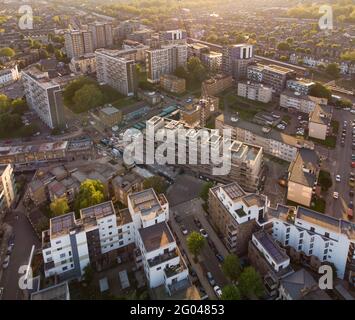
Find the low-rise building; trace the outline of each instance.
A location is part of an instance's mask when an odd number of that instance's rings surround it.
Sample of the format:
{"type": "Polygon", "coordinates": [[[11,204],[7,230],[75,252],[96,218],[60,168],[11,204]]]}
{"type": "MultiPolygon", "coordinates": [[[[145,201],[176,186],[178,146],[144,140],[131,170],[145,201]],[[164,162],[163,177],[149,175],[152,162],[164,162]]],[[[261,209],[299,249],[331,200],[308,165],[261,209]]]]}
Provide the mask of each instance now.
{"type": "Polygon", "coordinates": [[[315,189],[320,169],[319,163],[319,159],[315,151],[305,149],[301,149],[297,154],[296,159],[291,162],[289,169],[287,199],[296,203],[309,207],[311,204],[312,197],[315,192],[315,189]]]}
{"type": "Polygon", "coordinates": [[[96,57],[94,53],[87,53],[82,56],[78,57],[73,57],[70,62],[69,67],[72,72],[76,74],[91,74],[96,72],[96,57]]]}
{"type": "Polygon", "coordinates": [[[289,89],[298,92],[301,94],[306,95],[308,95],[311,88],[315,83],[311,81],[305,79],[297,78],[298,79],[293,79],[287,80],[286,86],[288,90],[289,89]]]}
{"type": "Polygon", "coordinates": [[[14,177],[13,170],[13,166],[9,164],[7,165],[0,165],[0,213],[4,212],[12,208],[16,198],[17,190],[14,177]]]}
{"type": "Polygon", "coordinates": [[[233,79],[231,75],[225,75],[219,74],[211,78],[204,81],[203,80],[202,87],[202,91],[203,95],[211,96],[215,96],[232,87],[233,83],[233,79]]]}
{"type": "Polygon", "coordinates": [[[20,76],[19,74],[17,65],[15,65],[11,67],[6,67],[2,69],[0,69],[0,87],[11,84],[12,83],[18,80],[19,80],[20,76]]]}
{"type": "Polygon", "coordinates": [[[174,75],[169,74],[165,74],[160,77],[160,86],[165,90],[169,92],[177,94],[181,94],[185,92],[186,88],[186,80],[182,78],[180,78],[174,75]]]}
{"type": "Polygon", "coordinates": [[[100,119],[106,126],[111,127],[118,124],[122,121],[122,111],[112,106],[106,106],[102,108],[101,108],[99,112],[99,115],[100,119]]]}
{"type": "Polygon", "coordinates": [[[309,137],[315,138],[321,140],[325,140],[328,134],[329,134],[332,116],[331,108],[327,106],[322,106],[317,104],[315,108],[309,115],[309,137]]]}
{"type": "Polygon", "coordinates": [[[127,198],[129,194],[140,191],[143,189],[143,179],[139,176],[136,174],[132,172],[132,173],[116,176],[112,181],[114,200],[122,203],[127,206],[128,204],[127,198]]]}
{"type": "Polygon", "coordinates": [[[238,82],[238,88],[237,95],[252,100],[261,102],[266,103],[270,102],[272,99],[272,88],[259,83],[252,83],[248,81],[249,82],[238,82]]]}
{"type": "Polygon", "coordinates": [[[320,98],[302,94],[297,91],[285,90],[280,94],[280,106],[287,109],[291,111],[298,111],[309,114],[310,112],[314,111],[315,107],[319,104],[323,105],[327,105],[328,101],[324,98],[320,98]]]}
{"type": "Polygon", "coordinates": [[[180,115],[181,121],[189,126],[194,127],[200,126],[201,127],[205,127],[208,119],[213,112],[217,112],[218,110],[219,98],[215,97],[206,97],[205,99],[201,99],[194,101],[190,104],[185,105],[184,107],[180,109],[180,115]]]}
{"type": "Polygon", "coordinates": [[[248,194],[235,182],[226,185],[213,187],[209,191],[208,205],[210,217],[212,222],[223,237],[223,241],[229,251],[238,255],[246,254],[249,241],[252,237],[253,232],[256,230],[256,220],[262,220],[266,211],[268,204],[268,200],[266,196],[253,193],[248,194]]]}

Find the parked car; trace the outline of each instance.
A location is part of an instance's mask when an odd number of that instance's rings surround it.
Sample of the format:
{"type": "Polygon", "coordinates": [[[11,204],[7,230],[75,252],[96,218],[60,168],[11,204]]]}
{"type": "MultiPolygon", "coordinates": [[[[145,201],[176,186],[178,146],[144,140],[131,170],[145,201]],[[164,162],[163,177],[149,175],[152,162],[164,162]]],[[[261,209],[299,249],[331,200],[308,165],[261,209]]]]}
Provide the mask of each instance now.
{"type": "Polygon", "coordinates": [[[352,197],[354,197],[354,191],[352,190],[349,191],[349,196],[352,197]]]}
{"type": "Polygon", "coordinates": [[[180,225],[180,229],[183,235],[187,235],[188,233],[188,231],[186,227],[182,224],[180,225]]]}
{"type": "Polygon", "coordinates": [[[214,286],[215,285],[215,281],[211,273],[212,272],[207,272],[206,274],[208,281],[209,282],[211,286],[214,286]]]}
{"type": "Polygon", "coordinates": [[[203,228],[202,227],[202,224],[201,223],[197,217],[194,217],[194,222],[199,229],[203,228]]]}
{"type": "Polygon", "coordinates": [[[341,178],[340,175],[336,175],[335,179],[336,181],[337,182],[341,182],[341,178]]]}
{"type": "Polygon", "coordinates": [[[7,255],[4,260],[2,266],[3,269],[7,269],[9,265],[10,261],[10,255],[7,255]]]}
{"type": "Polygon", "coordinates": [[[333,194],[333,198],[336,199],[340,198],[339,197],[339,193],[338,192],[334,192],[333,194]]]}
{"type": "Polygon", "coordinates": [[[201,235],[205,238],[208,238],[208,234],[207,233],[204,229],[200,229],[200,231],[201,235]]]}
{"type": "Polygon", "coordinates": [[[215,255],[217,259],[221,264],[224,260],[224,259],[222,255],[218,253],[215,255]]]}
{"type": "Polygon", "coordinates": [[[7,255],[11,255],[12,251],[13,251],[14,245],[9,245],[7,249],[7,255]]]}
{"type": "Polygon", "coordinates": [[[222,297],[222,292],[221,288],[217,285],[215,287],[214,285],[214,289],[213,287],[215,293],[219,299],[220,298],[222,297]]]}

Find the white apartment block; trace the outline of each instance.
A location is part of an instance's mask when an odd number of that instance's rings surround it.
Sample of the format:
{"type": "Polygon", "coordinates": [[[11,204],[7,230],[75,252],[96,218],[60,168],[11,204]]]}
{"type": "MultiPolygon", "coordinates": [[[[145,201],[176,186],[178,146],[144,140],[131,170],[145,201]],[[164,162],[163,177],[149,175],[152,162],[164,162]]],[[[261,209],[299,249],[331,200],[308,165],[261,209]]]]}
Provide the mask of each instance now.
{"type": "Polygon", "coordinates": [[[308,95],[311,88],[315,83],[314,82],[303,79],[289,79],[291,80],[287,80],[286,85],[287,89],[298,92],[303,95],[308,95]]]}
{"type": "Polygon", "coordinates": [[[6,165],[0,165],[0,213],[9,210],[12,206],[15,200],[16,196],[16,186],[13,171],[13,166],[10,164],[6,165]]]}
{"type": "Polygon", "coordinates": [[[163,284],[169,294],[173,293],[184,285],[189,284],[187,267],[181,255],[167,222],[169,218],[169,205],[164,195],[157,195],[152,188],[128,195],[128,209],[121,210],[119,214],[116,213],[111,201],[106,202],[80,210],[80,219],[75,220],[74,213],[70,213],[51,219],[50,229],[42,233],[42,248],[45,265],[45,273],[46,277],[57,275],[62,279],[79,278],[83,275],[83,270],[87,265],[100,261],[104,256],[111,255],[119,249],[132,245],[136,245],[136,259],[141,261],[150,287],[154,288],[163,284]]]}
{"type": "Polygon", "coordinates": [[[332,116],[332,110],[330,107],[326,106],[316,105],[315,109],[309,114],[309,137],[312,137],[321,140],[325,140],[330,131],[330,128],[332,116]]]}
{"type": "Polygon", "coordinates": [[[0,69],[0,87],[10,84],[16,81],[20,78],[17,65],[14,65],[13,67],[2,69],[0,69]]]}
{"type": "Polygon", "coordinates": [[[232,119],[226,117],[222,114],[215,119],[215,127],[220,130],[226,128],[232,130],[232,138],[242,142],[255,145],[261,147],[265,153],[266,153],[289,162],[293,161],[296,157],[298,150],[304,148],[313,150],[315,146],[313,142],[297,138],[272,129],[268,127],[263,127],[256,124],[239,119],[236,121],[232,121],[232,119]]]}
{"type": "Polygon", "coordinates": [[[161,75],[173,73],[177,67],[182,66],[186,66],[187,60],[187,45],[167,45],[157,49],[146,50],[146,60],[147,76],[147,80],[152,83],[159,83],[161,75]]]}
{"type": "Polygon", "coordinates": [[[309,114],[309,113],[313,112],[317,104],[326,105],[328,101],[324,98],[319,98],[302,94],[297,91],[286,90],[281,93],[280,98],[280,107],[286,108],[292,110],[294,110],[309,114]]]}
{"type": "Polygon", "coordinates": [[[134,60],[122,57],[122,52],[116,50],[111,50],[101,49],[95,51],[96,57],[97,79],[100,84],[107,84],[122,94],[128,96],[133,96],[135,92],[136,88],[137,81],[136,70],[136,65],[134,60]]]}
{"type": "Polygon", "coordinates": [[[248,81],[249,82],[238,82],[238,88],[237,92],[238,96],[239,96],[252,100],[261,102],[266,103],[270,102],[272,99],[272,88],[259,83],[252,83],[248,81]]]}
{"type": "Polygon", "coordinates": [[[326,263],[332,263],[335,267],[339,278],[353,281],[354,277],[354,269],[355,255],[354,251],[355,245],[355,224],[347,221],[319,213],[303,207],[297,207],[297,209],[290,208],[280,205],[275,209],[268,208],[268,216],[273,223],[272,230],[272,236],[282,245],[286,247],[291,247],[297,252],[302,252],[305,256],[310,257],[320,265],[326,263]]]}
{"type": "Polygon", "coordinates": [[[72,72],[76,74],[88,74],[95,73],[96,71],[96,55],[93,53],[89,53],[79,57],[73,57],[70,62],[69,67],[71,71],[72,72]]]}
{"type": "Polygon", "coordinates": [[[220,53],[211,51],[207,53],[202,53],[200,57],[201,62],[207,67],[207,69],[212,71],[217,72],[221,70],[222,64],[222,53],[220,53]]]}
{"type": "Polygon", "coordinates": [[[26,100],[31,109],[35,111],[43,122],[49,127],[53,129],[54,128],[63,126],[65,122],[63,102],[62,99],[62,85],[59,78],[53,79],[49,79],[48,72],[42,72],[35,66],[31,66],[21,72],[21,76],[26,100]]]}

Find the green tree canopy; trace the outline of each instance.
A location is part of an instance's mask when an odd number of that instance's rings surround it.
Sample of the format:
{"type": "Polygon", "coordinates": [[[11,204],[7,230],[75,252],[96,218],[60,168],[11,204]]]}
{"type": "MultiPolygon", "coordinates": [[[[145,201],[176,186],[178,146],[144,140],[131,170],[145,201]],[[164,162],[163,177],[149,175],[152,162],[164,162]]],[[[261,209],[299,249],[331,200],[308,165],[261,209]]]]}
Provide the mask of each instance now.
{"type": "Polygon", "coordinates": [[[198,232],[194,231],[190,233],[187,238],[187,245],[189,250],[193,255],[195,260],[197,260],[197,258],[203,248],[205,244],[205,238],[198,232]]]}
{"type": "Polygon", "coordinates": [[[200,198],[206,202],[207,202],[209,194],[209,189],[213,187],[213,183],[211,182],[205,182],[202,186],[199,194],[200,198]]]}
{"type": "Polygon", "coordinates": [[[333,63],[329,63],[331,64],[328,64],[325,70],[329,75],[335,78],[338,78],[340,74],[340,69],[338,65],[339,64],[333,63]]]}
{"type": "Polygon", "coordinates": [[[77,210],[95,205],[101,203],[105,200],[104,191],[104,187],[102,183],[98,180],[87,179],[81,183],[79,190],[79,192],[75,200],[75,206],[77,210]]]}
{"type": "Polygon", "coordinates": [[[317,97],[330,99],[332,94],[331,91],[320,83],[316,82],[310,89],[309,94],[311,96],[317,97]]]}
{"type": "Polygon", "coordinates": [[[94,84],[85,84],[85,85],[80,88],[80,89],[76,91],[73,100],[75,105],[73,111],[77,112],[78,113],[86,111],[103,104],[104,100],[103,94],[102,93],[98,87],[94,84]]]}
{"type": "Polygon", "coordinates": [[[258,298],[262,297],[264,293],[264,289],[261,277],[259,273],[252,267],[250,266],[251,267],[246,267],[241,274],[239,278],[239,289],[242,295],[247,298],[250,299],[258,298]]]}
{"type": "Polygon", "coordinates": [[[232,281],[236,281],[239,277],[241,272],[241,267],[239,259],[235,254],[231,254],[227,256],[226,256],[222,264],[222,270],[224,274],[224,275],[232,281]]]}
{"type": "Polygon", "coordinates": [[[239,289],[235,285],[229,284],[231,285],[226,285],[226,286],[222,288],[222,294],[221,299],[224,300],[241,300],[241,295],[239,289]]]}
{"type": "Polygon", "coordinates": [[[146,178],[143,182],[143,188],[146,189],[153,188],[157,194],[164,193],[165,193],[168,185],[167,184],[163,177],[158,176],[154,176],[152,177],[146,178]]]}
{"type": "Polygon", "coordinates": [[[286,51],[290,50],[290,46],[289,43],[285,42],[280,42],[279,44],[278,42],[277,49],[281,51],[286,51]]]}
{"type": "Polygon", "coordinates": [[[66,213],[70,210],[67,199],[64,197],[62,198],[58,198],[51,202],[50,206],[50,210],[51,210],[53,216],[58,216],[62,215],[66,213]]]}
{"type": "Polygon", "coordinates": [[[10,58],[14,56],[15,56],[15,52],[12,48],[8,47],[3,47],[5,48],[0,49],[0,56],[3,57],[10,57],[10,58]]]}

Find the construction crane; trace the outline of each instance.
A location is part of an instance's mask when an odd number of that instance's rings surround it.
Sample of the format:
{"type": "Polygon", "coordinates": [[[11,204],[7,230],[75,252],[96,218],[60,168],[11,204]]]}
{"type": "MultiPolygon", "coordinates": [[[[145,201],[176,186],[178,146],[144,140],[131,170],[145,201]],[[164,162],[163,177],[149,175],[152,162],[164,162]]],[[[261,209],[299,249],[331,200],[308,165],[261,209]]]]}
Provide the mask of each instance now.
{"type": "Polygon", "coordinates": [[[187,20],[186,13],[190,11],[190,10],[186,8],[182,8],[181,3],[182,0],[177,0],[178,5],[179,9],[179,15],[181,24],[182,23],[187,34],[187,37],[189,37],[191,36],[190,31],[189,24],[188,26],[187,20]]]}

